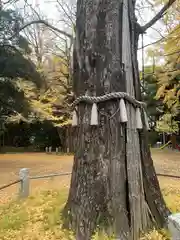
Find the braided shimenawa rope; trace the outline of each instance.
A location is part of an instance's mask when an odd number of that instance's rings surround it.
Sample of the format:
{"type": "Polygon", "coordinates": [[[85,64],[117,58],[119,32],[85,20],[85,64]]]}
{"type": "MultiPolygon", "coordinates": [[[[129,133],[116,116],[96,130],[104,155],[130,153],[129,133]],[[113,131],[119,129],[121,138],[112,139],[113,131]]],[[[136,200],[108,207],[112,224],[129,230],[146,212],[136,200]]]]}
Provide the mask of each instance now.
{"type": "Polygon", "coordinates": [[[122,98],[130,103],[136,107],[145,107],[146,105],[146,104],[137,100],[128,94],[124,92],[113,92],[108,94],[96,97],[92,96],[86,96],[86,95],[78,97],[72,104],[72,107],[74,107],[79,103],[81,102],[92,103],[90,104],[95,103],[102,102],[113,99],[117,99],[122,98]]]}

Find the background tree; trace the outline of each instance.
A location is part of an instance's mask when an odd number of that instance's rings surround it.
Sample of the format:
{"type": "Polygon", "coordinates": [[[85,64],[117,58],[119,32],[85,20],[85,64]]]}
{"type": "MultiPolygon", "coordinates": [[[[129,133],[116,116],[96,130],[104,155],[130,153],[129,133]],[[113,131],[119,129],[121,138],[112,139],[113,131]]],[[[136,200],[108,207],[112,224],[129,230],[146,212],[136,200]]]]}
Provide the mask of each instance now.
{"type": "Polygon", "coordinates": [[[6,121],[7,116],[12,115],[16,115],[16,117],[21,118],[21,114],[27,107],[27,102],[25,101],[23,92],[18,91],[15,85],[15,83],[19,77],[35,83],[38,87],[42,86],[41,76],[36,70],[36,68],[32,61],[27,57],[30,52],[30,48],[27,40],[24,36],[19,33],[17,33],[19,28],[23,21],[22,17],[15,11],[8,7],[6,2],[6,4],[1,3],[0,12],[0,29],[1,34],[0,43],[0,51],[1,55],[0,60],[0,83],[1,87],[0,92],[0,110],[1,114],[0,121],[3,126],[6,121]]]}
{"type": "MultiPolygon", "coordinates": [[[[172,8],[168,13],[163,16],[161,23],[162,26],[161,29],[165,29],[160,32],[161,37],[159,42],[158,40],[155,45],[151,45],[148,51],[148,58],[153,58],[156,63],[160,66],[159,68],[155,67],[153,74],[157,80],[156,89],[157,87],[156,97],[153,101],[159,100],[157,101],[161,103],[161,108],[157,108],[162,112],[157,111],[158,115],[156,120],[157,124],[157,128],[155,129],[159,132],[162,132],[167,135],[166,133],[171,134],[176,134],[178,136],[179,129],[178,125],[179,113],[179,102],[177,94],[178,84],[179,83],[178,76],[178,63],[179,59],[178,55],[179,49],[178,50],[179,23],[178,19],[179,13],[179,1],[176,1],[172,8]]],[[[148,112],[151,110],[148,108],[148,112]]],[[[149,98],[151,99],[150,93],[149,98]]],[[[159,5],[159,3],[156,4],[159,5]]]]}
{"type": "Polygon", "coordinates": [[[156,74],[157,69],[161,69],[161,67],[155,66],[146,66],[144,70],[144,79],[142,79],[142,97],[144,102],[146,102],[147,106],[147,112],[149,119],[149,123],[152,130],[154,130],[156,126],[156,122],[160,119],[159,118],[163,113],[163,102],[160,100],[156,99],[156,96],[158,88],[158,78],[156,74]]]}
{"type": "Polygon", "coordinates": [[[156,95],[158,88],[158,80],[156,73],[156,69],[160,68],[162,68],[154,65],[150,66],[145,66],[144,69],[144,74],[140,73],[141,83],[142,87],[141,93],[142,91],[142,99],[147,105],[147,114],[149,122],[150,130],[148,133],[149,145],[150,143],[153,147],[161,138],[158,132],[156,131],[157,129],[156,127],[157,123],[164,112],[164,106],[163,102],[159,98],[157,101],[156,96],[156,95]],[[142,80],[142,76],[143,74],[143,78],[142,80]]]}
{"type": "MultiPolygon", "coordinates": [[[[61,138],[61,143],[65,144],[64,148],[67,148],[64,139],[68,138],[66,130],[63,126],[69,125],[71,112],[70,107],[73,97],[71,88],[72,84],[72,70],[71,66],[72,44],[74,42],[65,35],[63,31],[58,32],[49,27],[52,25],[44,24],[42,21],[47,21],[45,16],[41,12],[39,5],[35,8],[25,0],[25,4],[21,11],[21,13],[28,23],[41,21],[38,24],[30,24],[26,26],[26,28],[21,27],[23,35],[25,36],[28,41],[30,51],[29,56],[34,63],[39,74],[43,80],[44,85],[41,89],[37,89],[36,85],[23,79],[18,78],[14,84],[18,92],[22,93],[25,100],[28,105],[26,109],[26,117],[25,121],[32,126],[32,132],[34,131],[32,125],[41,122],[41,128],[44,128],[43,125],[48,127],[47,122],[57,129],[57,133],[61,138]]],[[[67,23],[68,28],[72,30],[72,25],[73,17],[70,8],[66,8],[66,3],[63,8],[62,21],[67,23]],[[71,15],[71,18],[67,17],[71,15]]],[[[10,113],[8,117],[8,123],[19,123],[19,114],[10,113]]],[[[58,5],[62,4],[59,0],[58,5]]],[[[13,126],[17,128],[17,125],[13,126]]],[[[31,137],[29,130],[28,131],[31,137]]]]}
{"type": "Polygon", "coordinates": [[[165,56],[165,62],[163,69],[164,70],[157,73],[158,79],[158,85],[159,87],[156,96],[157,99],[161,99],[163,101],[165,108],[164,114],[158,122],[157,126],[157,130],[161,132],[165,132],[171,135],[171,139],[173,148],[176,148],[176,139],[175,135],[179,134],[180,118],[180,65],[179,50],[180,52],[179,44],[180,28],[178,24],[170,31],[165,42],[163,47],[165,56]]]}

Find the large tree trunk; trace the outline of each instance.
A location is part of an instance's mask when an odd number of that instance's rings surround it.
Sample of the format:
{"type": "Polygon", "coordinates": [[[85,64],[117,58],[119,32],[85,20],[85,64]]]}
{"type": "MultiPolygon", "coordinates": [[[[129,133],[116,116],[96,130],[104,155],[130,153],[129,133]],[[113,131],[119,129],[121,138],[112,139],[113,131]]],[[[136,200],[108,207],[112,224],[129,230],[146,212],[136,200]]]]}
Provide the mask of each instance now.
{"type": "MultiPolygon", "coordinates": [[[[143,231],[152,226],[152,223],[156,223],[160,227],[164,226],[168,213],[160,191],[159,184],[155,172],[148,145],[145,128],[139,132],[136,128],[135,110],[133,106],[127,103],[128,121],[126,125],[119,122],[119,114],[117,111],[120,103],[116,100],[111,100],[98,104],[99,118],[99,126],[90,126],[90,120],[91,106],[81,103],[79,109],[79,119],[80,125],[76,128],[77,134],[74,162],[69,197],[64,211],[69,215],[68,221],[76,233],[76,239],[81,240],[89,240],[97,227],[102,226],[107,230],[111,230],[116,235],[117,239],[130,239],[137,240],[141,231],[143,231]]],[[[124,91],[140,100],[140,92],[139,77],[137,59],[137,46],[139,33],[134,11],[135,11],[135,0],[77,0],[77,25],[76,48],[74,52],[74,91],[76,96],[87,94],[91,96],[98,96],[106,94],[106,93],[124,91]]]]}

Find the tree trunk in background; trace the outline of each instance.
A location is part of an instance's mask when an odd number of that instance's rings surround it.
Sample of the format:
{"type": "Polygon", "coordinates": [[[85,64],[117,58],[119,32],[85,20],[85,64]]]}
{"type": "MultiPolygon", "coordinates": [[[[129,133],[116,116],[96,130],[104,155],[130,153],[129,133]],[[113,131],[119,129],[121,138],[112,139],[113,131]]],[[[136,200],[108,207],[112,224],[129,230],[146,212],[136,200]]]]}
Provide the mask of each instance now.
{"type": "Polygon", "coordinates": [[[73,138],[72,140],[73,136],[73,129],[71,125],[67,125],[66,130],[66,139],[67,143],[66,146],[67,144],[67,149],[69,149],[69,152],[72,153],[74,152],[73,143],[73,138]]]}
{"type": "Polygon", "coordinates": [[[59,144],[61,148],[61,152],[66,152],[67,148],[66,142],[67,144],[66,137],[66,127],[61,128],[63,127],[56,127],[60,142],[60,144],[59,144]]]}
{"type": "Polygon", "coordinates": [[[172,133],[170,137],[172,145],[172,149],[176,149],[176,134],[174,134],[172,133]]]}
{"type": "MultiPolygon", "coordinates": [[[[102,226],[106,229],[113,231],[118,239],[129,239],[138,240],[140,232],[150,227],[155,223],[160,227],[164,226],[166,218],[169,213],[162,197],[151,157],[147,139],[147,133],[145,129],[139,132],[136,129],[135,110],[132,105],[127,103],[128,118],[128,124],[123,124],[119,123],[119,113],[115,114],[119,106],[119,100],[112,100],[98,104],[99,118],[99,126],[90,126],[90,122],[91,106],[82,103],[79,107],[79,116],[80,124],[77,128],[75,153],[73,169],[70,190],[68,200],[64,211],[69,215],[68,222],[76,233],[76,239],[81,240],[89,240],[97,226],[102,226]]],[[[91,96],[98,96],[113,92],[125,91],[139,100],[141,99],[137,58],[137,47],[139,34],[135,14],[134,0],[93,0],[77,0],[77,25],[76,48],[74,52],[74,91],[76,96],[87,94],[91,96]]]]}

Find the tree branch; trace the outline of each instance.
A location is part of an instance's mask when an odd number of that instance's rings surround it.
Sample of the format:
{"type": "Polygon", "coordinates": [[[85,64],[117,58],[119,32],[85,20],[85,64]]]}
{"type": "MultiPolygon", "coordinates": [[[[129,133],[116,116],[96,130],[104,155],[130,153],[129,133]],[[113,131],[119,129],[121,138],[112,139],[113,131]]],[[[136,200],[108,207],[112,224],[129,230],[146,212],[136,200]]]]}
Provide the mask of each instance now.
{"type": "Polygon", "coordinates": [[[69,39],[73,39],[73,36],[70,34],[64,31],[57,28],[50,24],[46,21],[42,20],[35,20],[33,21],[32,21],[28,23],[27,23],[19,29],[19,31],[17,32],[9,38],[6,40],[11,40],[15,37],[16,37],[18,33],[25,29],[27,27],[33,24],[43,24],[50,28],[51,29],[69,38],[69,39]]]}
{"type": "Polygon", "coordinates": [[[167,4],[165,4],[161,10],[146,24],[143,26],[142,27],[142,31],[144,32],[158,21],[164,14],[169,8],[176,0],[169,0],[167,4]]]}

